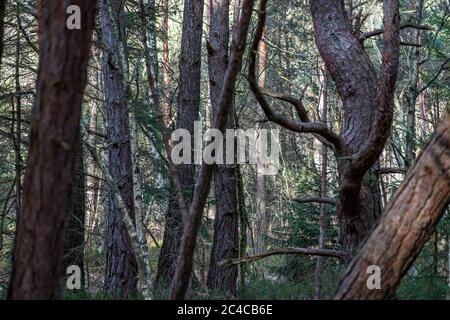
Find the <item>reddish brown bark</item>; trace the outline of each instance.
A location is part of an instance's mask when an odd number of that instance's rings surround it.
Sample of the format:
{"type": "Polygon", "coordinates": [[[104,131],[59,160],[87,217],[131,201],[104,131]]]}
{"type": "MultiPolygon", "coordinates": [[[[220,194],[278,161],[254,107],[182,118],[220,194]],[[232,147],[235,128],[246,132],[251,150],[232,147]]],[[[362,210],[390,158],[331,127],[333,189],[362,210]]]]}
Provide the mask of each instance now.
{"type": "Polygon", "coordinates": [[[337,87],[338,92],[343,102],[344,120],[342,135],[344,146],[344,152],[338,155],[338,167],[341,179],[340,184],[338,208],[343,249],[354,252],[375,225],[381,214],[381,206],[378,179],[373,166],[381,154],[390,132],[393,114],[393,96],[395,89],[399,56],[399,1],[384,0],[384,43],[383,64],[379,83],[373,65],[358,38],[354,33],[344,11],[343,1],[320,1],[311,1],[311,10],[314,26],[316,43],[323,59],[337,87]]]}
{"type": "MultiPolygon", "coordinates": [[[[216,212],[214,226],[214,235],[210,261],[210,265],[207,282],[209,289],[219,290],[232,296],[236,296],[236,286],[238,271],[237,266],[218,265],[219,261],[232,258],[237,258],[239,254],[238,231],[237,187],[236,167],[232,165],[218,165],[214,177],[214,188],[216,203],[216,212]]],[[[208,46],[209,50],[208,61],[209,65],[210,93],[212,108],[212,122],[214,122],[220,106],[220,97],[223,80],[228,64],[229,20],[230,0],[210,0],[210,25],[208,46]]],[[[232,105],[225,128],[230,129],[234,128],[234,109],[232,105]]],[[[224,146],[226,146],[226,138],[224,138],[224,146]]]]}
{"type": "Polygon", "coordinates": [[[12,274],[8,298],[13,299],[56,299],[61,297],[61,289],[59,281],[64,245],[65,224],[70,205],[70,196],[73,180],[73,172],[81,112],[82,99],[86,81],[88,60],[94,24],[96,1],[75,0],[71,2],[81,8],[82,30],[67,30],[66,25],[66,2],[49,0],[40,0],[38,6],[40,45],[40,64],[31,132],[31,144],[24,184],[23,200],[18,227],[12,274]]]}
{"type": "Polygon", "coordinates": [[[343,250],[354,253],[373,227],[381,214],[381,206],[377,175],[373,167],[381,154],[390,132],[393,114],[393,97],[396,83],[399,55],[399,5],[397,0],[384,0],[384,49],[381,76],[378,82],[373,65],[359,40],[359,36],[355,34],[344,9],[344,1],[315,0],[310,2],[315,32],[316,44],[343,101],[344,117],[343,131],[340,136],[330,130],[325,124],[311,122],[301,100],[287,95],[260,88],[256,80],[256,52],[263,33],[266,16],[265,12],[267,0],[261,0],[260,5],[259,21],[253,44],[249,68],[249,82],[252,90],[269,120],[295,132],[311,133],[323,143],[334,149],[337,158],[340,180],[339,197],[337,205],[343,250]],[[300,120],[289,119],[274,111],[266,100],[265,95],[287,102],[293,105],[300,120]]]}

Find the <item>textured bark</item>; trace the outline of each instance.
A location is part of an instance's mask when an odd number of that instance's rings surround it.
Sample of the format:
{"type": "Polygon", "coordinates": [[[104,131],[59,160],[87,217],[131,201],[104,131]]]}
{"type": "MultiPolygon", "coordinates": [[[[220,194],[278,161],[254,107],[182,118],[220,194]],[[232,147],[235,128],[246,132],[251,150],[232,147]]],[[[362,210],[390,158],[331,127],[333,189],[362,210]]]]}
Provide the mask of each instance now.
{"type": "MultiPolygon", "coordinates": [[[[418,95],[418,86],[420,66],[420,47],[411,48],[410,61],[410,71],[411,71],[408,88],[406,94],[406,106],[407,108],[406,113],[407,117],[405,143],[405,168],[409,169],[412,165],[415,159],[416,135],[416,103],[418,95]]],[[[416,5],[414,18],[416,23],[420,24],[422,20],[423,0],[417,0],[416,5]]],[[[412,33],[413,35],[413,43],[420,43],[421,31],[420,29],[413,29],[412,33]]]]}
{"type": "Polygon", "coordinates": [[[385,50],[383,57],[383,67],[379,89],[378,79],[373,65],[359,40],[359,36],[354,33],[345,13],[343,1],[319,1],[311,1],[311,10],[314,26],[316,43],[323,59],[336,85],[339,94],[343,102],[344,122],[341,135],[344,143],[344,152],[338,156],[338,168],[340,176],[340,184],[338,208],[338,215],[341,232],[341,241],[345,250],[355,252],[381,216],[381,205],[378,178],[373,167],[382,151],[388,137],[392,121],[393,97],[398,66],[399,24],[398,3],[394,1],[384,1],[385,22],[384,35],[385,50]]]}
{"type": "Polygon", "coordinates": [[[40,42],[40,66],[38,75],[37,94],[35,102],[31,132],[31,144],[24,184],[23,200],[18,228],[12,275],[9,290],[9,299],[56,299],[62,297],[59,277],[63,261],[65,224],[70,205],[70,193],[73,181],[73,174],[83,95],[86,79],[86,72],[94,24],[96,1],[75,0],[71,2],[81,8],[82,30],[67,30],[66,25],[66,5],[63,1],[41,0],[38,5],[40,42]]]}
{"type": "Polygon", "coordinates": [[[80,138],[76,146],[76,156],[74,170],[74,181],[71,193],[70,215],[67,222],[65,243],[64,266],[63,274],[64,276],[68,266],[75,265],[80,267],[82,276],[82,285],[84,282],[84,260],[85,238],[85,227],[86,205],[86,178],[84,172],[83,146],[80,138]]]}
{"type": "MultiPolygon", "coordinates": [[[[210,186],[215,166],[203,163],[200,170],[194,191],[193,201],[189,209],[189,213],[186,218],[180,249],[177,261],[177,266],[175,275],[172,284],[170,299],[177,300],[185,299],[189,284],[189,280],[192,272],[194,250],[203,212],[210,189],[210,186]]],[[[245,0],[242,6],[242,14],[238,26],[234,35],[231,50],[231,55],[223,83],[221,94],[219,110],[215,118],[214,128],[224,132],[227,123],[229,114],[232,107],[237,76],[241,69],[242,65],[242,59],[246,46],[246,40],[250,23],[254,0],[245,0]]]]}
{"type": "Polygon", "coordinates": [[[450,201],[450,138],[450,115],[448,111],[441,125],[438,129],[434,137],[425,148],[398,191],[386,209],[378,225],[360,252],[351,263],[341,283],[335,298],[340,299],[385,299],[391,297],[394,293],[401,280],[433,233],[438,223],[450,201]],[[370,290],[367,286],[368,275],[367,268],[372,265],[377,265],[381,271],[381,290],[370,290]]]}
{"type": "MultiPolygon", "coordinates": [[[[194,134],[194,122],[199,120],[200,96],[201,50],[202,37],[203,9],[204,5],[203,0],[197,1],[185,1],[184,6],[183,29],[180,60],[180,68],[179,89],[177,117],[177,127],[188,130],[193,138],[194,134]]],[[[171,193],[165,226],[163,242],[158,263],[158,272],[157,277],[158,281],[170,282],[174,276],[176,265],[176,260],[180,246],[183,225],[182,227],[183,216],[177,201],[172,200],[176,196],[175,191],[171,193]]],[[[176,169],[181,186],[183,194],[188,206],[191,201],[195,182],[195,166],[192,164],[178,165],[176,169]]],[[[194,151],[194,141],[192,137],[191,146],[194,151]]]]}
{"type": "MultiPolygon", "coordinates": [[[[134,200],[132,173],[132,167],[129,120],[127,106],[128,93],[125,84],[123,65],[127,63],[125,22],[124,15],[124,0],[101,0],[100,4],[101,16],[101,30],[104,49],[103,56],[103,69],[106,100],[107,129],[108,155],[110,172],[120,192],[131,219],[134,220],[134,200]]],[[[107,255],[105,277],[105,290],[114,298],[130,298],[136,295],[138,275],[138,267],[128,232],[114,195],[110,193],[109,197],[107,217],[107,255]]]]}
{"type": "MultiPolygon", "coordinates": [[[[216,202],[216,212],[214,226],[214,233],[207,284],[209,289],[219,290],[233,297],[236,295],[236,287],[238,272],[237,266],[218,266],[218,262],[225,259],[237,258],[239,254],[238,231],[237,184],[236,165],[217,165],[214,177],[214,190],[216,202]]],[[[212,120],[213,124],[219,111],[221,90],[228,63],[229,21],[230,0],[210,0],[210,24],[208,48],[209,78],[211,103],[212,107],[212,120]]],[[[234,110],[233,105],[227,119],[226,129],[234,129],[234,110]]],[[[226,147],[226,137],[223,142],[226,147]]]]}

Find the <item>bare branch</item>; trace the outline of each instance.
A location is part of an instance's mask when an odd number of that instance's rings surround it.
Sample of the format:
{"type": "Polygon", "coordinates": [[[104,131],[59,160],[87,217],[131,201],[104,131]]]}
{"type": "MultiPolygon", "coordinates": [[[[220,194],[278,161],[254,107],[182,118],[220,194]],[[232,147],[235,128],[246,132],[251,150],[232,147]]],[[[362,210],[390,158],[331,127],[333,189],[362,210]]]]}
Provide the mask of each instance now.
{"type": "Polygon", "coordinates": [[[309,203],[321,203],[328,204],[336,206],[337,205],[337,201],[335,198],[327,197],[305,197],[301,198],[297,198],[291,199],[294,201],[298,203],[304,204],[309,203]]]}
{"type": "MultiPolygon", "coordinates": [[[[423,30],[429,30],[429,31],[433,30],[433,28],[429,26],[412,23],[408,22],[409,23],[404,23],[400,25],[400,29],[411,28],[413,28],[423,30]]],[[[380,35],[384,33],[384,29],[380,29],[376,29],[372,31],[364,33],[360,36],[360,41],[362,42],[368,39],[369,38],[380,35]]]]}
{"type": "Polygon", "coordinates": [[[450,62],[450,57],[445,60],[445,61],[436,72],[434,75],[426,85],[417,92],[417,96],[418,96],[428,88],[440,75],[443,70],[446,69],[446,65],[450,62]]]}
{"type": "Polygon", "coordinates": [[[311,133],[320,135],[324,139],[326,144],[331,144],[334,148],[337,154],[341,154],[344,147],[341,137],[332,131],[323,123],[319,123],[309,122],[306,110],[301,101],[288,95],[272,92],[269,90],[260,88],[256,79],[256,55],[258,51],[258,47],[263,35],[266,19],[266,8],[267,0],[261,0],[257,26],[251,49],[248,79],[251,88],[258,102],[262,108],[268,120],[284,127],[292,131],[302,133],[311,133]],[[284,118],[281,114],[273,111],[264,95],[266,95],[291,103],[295,107],[301,121],[284,118]]]}
{"type": "Polygon", "coordinates": [[[261,254],[247,257],[243,258],[233,259],[227,259],[219,262],[219,265],[230,265],[248,263],[254,262],[271,256],[278,255],[288,254],[307,255],[317,256],[330,257],[337,258],[347,263],[351,258],[351,256],[342,251],[330,249],[301,248],[289,247],[285,248],[275,249],[271,251],[261,254]]]}
{"type": "Polygon", "coordinates": [[[406,169],[398,168],[380,168],[378,171],[379,174],[406,174],[407,172],[407,170],[406,169]]]}

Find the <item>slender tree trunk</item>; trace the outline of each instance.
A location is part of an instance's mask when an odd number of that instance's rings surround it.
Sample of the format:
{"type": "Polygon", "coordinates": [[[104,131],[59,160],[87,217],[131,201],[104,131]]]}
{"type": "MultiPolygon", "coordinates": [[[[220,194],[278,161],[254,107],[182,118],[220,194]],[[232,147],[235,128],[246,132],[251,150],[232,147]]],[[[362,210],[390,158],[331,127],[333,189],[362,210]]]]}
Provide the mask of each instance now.
{"type": "MultiPolygon", "coordinates": [[[[237,181],[235,165],[222,164],[217,166],[214,177],[214,187],[216,203],[216,211],[214,227],[214,237],[211,251],[210,266],[208,276],[208,288],[215,290],[219,290],[233,297],[236,297],[236,285],[238,273],[238,266],[226,266],[217,264],[224,259],[235,258],[239,257],[238,224],[237,191],[236,186],[237,181]]],[[[212,108],[212,122],[214,123],[220,107],[220,97],[224,78],[228,63],[229,21],[230,0],[210,0],[210,24],[208,50],[210,95],[212,108]]],[[[226,129],[234,129],[234,111],[233,106],[228,115],[226,129]]],[[[225,137],[222,145],[227,146],[225,137]]]]}
{"type": "MultiPolygon", "coordinates": [[[[325,198],[328,197],[328,180],[327,182],[328,174],[328,147],[322,143],[321,150],[321,197],[325,198]]],[[[325,68],[322,74],[322,93],[320,99],[320,106],[319,106],[322,117],[321,121],[327,124],[328,120],[328,76],[325,68]]],[[[325,240],[326,222],[327,208],[325,203],[320,203],[319,226],[319,249],[324,249],[325,240]]],[[[323,257],[319,256],[317,258],[315,274],[315,287],[314,298],[317,300],[321,299],[322,285],[323,257]]]]}
{"type": "Polygon", "coordinates": [[[83,285],[85,276],[84,269],[85,230],[86,196],[86,178],[84,172],[84,155],[82,142],[80,138],[76,146],[76,154],[74,170],[74,182],[71,193],[71,199],[70,214],[67,222],[66,231],[64,265],[63,276],[69,266],[75,265],[80,267],[82,278],[81,282],[83,285]]]}
{"type": "Polygon", "coordinates": [[[171,99],[170,95],[171,73],[170,55],[169,40],[169,0],[162,0],[163,12],[163,18],[162,29],[163,51],[162,49],[163,57],[163,86],[164,106],[164,110],[166,127],[170,127],[171,117],[171,99]]]}
{"type": "MultiPolygon", "coordinates": [[[[412,52],[410,57],[411,61],[410,67],[411,73],[409,81],[408,89],[406,93],[407,118],[405,144],[405,168],[410,168],[415,160],[416,154],[415,150],[417,142],[416,133],[416,103],[418,95],[418,86],[420,66],[420,47],[415,47],[411,50],[412,52]]],[[[415,23],[421,24],[422,18],[423,4],[424,0],[417,0],[416,3],[415,23]]],[[[421,33],[421,29],[412,29],[413,43],[420,43],[421,33]]]]}
{"type": "MultiPolygon", "coordinates": [[[[256,200],[258,209],[257,214],[256,226],[258,236],[257,239],[257,251],[260,253],[266,252],[267,248],[266,240],[268,235],[268,226],[266,206],[266,181],[264,173],[264,165],[261,161],[262,157],[261,143],[257,143],[257,164],[256,168],[257,182],[257,189],[256,200]]],[[[263,31],[263,40],[260,42],[258,50],[258,66],[259,74],[258,83],[260,87],[264,87],[266,82],[267,54],[267,45],[265,42],[265,31],[263,31]]],[[[256,130],[259,132],[263,128],[261,124],[257,124],[256,130]]],[[[261,110],[259,104],[257,110],[261,110]]],[[[261,136],[258,133],[258,139],[261,136]]]]}
{"type": "Polygon", "coordinates": [[[447,259],[448,264],[447,265],[448,269],[447,278],[447,283],[448,287],[447,289],[448,291],[447,296],[447,300],[450,300],[450,231],[447,236],[447,246],[448,254],[447,259]]]}
{"type": "Polygon", "coordinates": [[[76,0],[71,2],[81,8],[82,30],[70,30],[66,28],[67,9],[63,1],[40,0],[38,5],[40,42],[40,66],[38,74],[37,94],[34,109],[30,140],[31,144],[24,184],[23,198],[18,228],[12,275],[8,298],[13,299],[56,299],[61,297],[61,289],[59,281],[60,272],[63,262],[65,224],[70,205],[70,193],[73,181],[73,173],[81,113],[82,100],[87,76],[87,67],[95,18],[96,3],[92,1],[76,0]]]}
{"type": "Polygon", "coordinates": [[[352,262],[343,278],[335,298],[340,299],[385,299],[391,297],[394,293],[401,280],[433,233],[438,223],[450,201],[450,175],[450,112],[447,112],[441,125],[433,138],[423,150],[415,165],[410,171],[393,199],[387,207],[378,225],[360,252],[352,262]],[[368,271],[369,266],[379,266],[381,290],[372,290],[366,285],[370,281],[368,271]]]}
{"type": "MultiPolygon", "coordinates": [[[[240,233],[239,254],[239,258],[245,258],[247,255],[247,242],[248,218],[248,214],[246,209],[244,189],[243,178],[241,173],[241,169],[239,165],[237,165],[237,175],[238,183],[237,181],[238,195],[239,217],[240,233]]],[[[245,264],[239,264],[240,280],[240,291],[245,287],[246,283],[247,265],[245,264]]]]}
{"type": "MultiPolygon", "coordinates": [[[[196,1],[184,1],[184,10],[180,65],[179,94],[178,108],[177,112],[178,116],[177,127],[181,129],[185,129],[189,131],[192,137],[191,145],[193,150],[194,142],[193,138],[194,134],[194,122],[199,120],[200,96],[201,50],[203,16],[204,4],[203,0],[196,1]]],[[[158,268],[157,281],[170,282],[174,277],[176,265],[176,261],[180,246],[183,224],[183,218],[177,202],[174,190],[170,196],[163,241],[158,263],[158,268]]],[[[192,164],[177,165],[178,176],[183,190],[184,197],[188,205],[191,201],[195,182],[195,166],[192,164]]]]}
{"type": "MultiPolygon", "coordinates": [[[[109,164],[110,172],[120,192],[131,219],[134,220],[134,201],[129,120],[127,99],[128,95],[126,84],[127,79],[123,68],[127,62],[124,0],[101,0],[100,4],[101,16],[101,29],[104,48],[103,57],[103,70],[106,96],[107,134],[109,164]]],[[[105,278],[105,290],[114,298],[131,298],[137,294],[138,268],[129,234],[114,195],[110,192],[107,216],[107,254],[105,278]]]]}
{"type": "Polygon", "coordinates": [[[3,55],[4,41],[4,33],[5,23],[4,21],[6,9],[7,0],[0,0],[0,67],[1,65],[3,55]]]}
{"type": "MultiPolygon", "coordinates": [[[[16,195],[15,207],[16,209],[16,217],[18,219],[21,205],[21,180],[22,170],[21,147],[21,140],[22,100],[19,93],[16,99],[16,104],[15,115],[12,117],[16,119],[15,137],[14,142],[15,156],[16,188],[15,187],[16,195]]],[[[20,13],[19,7],[17,5],[16,14],[16,20],[17,26],[16,31],[15,74],[15,90],[18,94],[21,90],[20,81],[20,52],[21,48],[20,44],[21,38],[21,31],[19,27],[20,13]]]]}

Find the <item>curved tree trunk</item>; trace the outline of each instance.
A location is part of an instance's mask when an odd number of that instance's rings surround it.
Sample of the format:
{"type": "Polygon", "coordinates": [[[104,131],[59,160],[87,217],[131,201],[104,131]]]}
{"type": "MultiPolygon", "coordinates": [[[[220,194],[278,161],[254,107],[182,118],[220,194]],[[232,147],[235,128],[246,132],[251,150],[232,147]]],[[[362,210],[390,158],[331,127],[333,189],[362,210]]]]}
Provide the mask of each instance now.
{"type": "MultiPolygon", "coordinates": [[[[395,88],[395,82],[394,87],[382,92],[378,89],[378,78],[373,65],[360,40],[358,35],[353,29],[347,17],[342,0],[313,0],[311,4],[316,43],[322,57],[336,85],[339,94],[343,102],[343,111],[344,121],[341,135],[344,143],[344,151],[338,155],[338,167],[340,179],[338,210],[341,238],[344,250],[355,252],[357,248],[363,241],[372,229],[381,215],[381,205],[378,178],[373,167],[387,139],[392,120],[392,111],[387,107],[380,116],[376,114],[382,102],[379,95],[391,94],[395,88]],[[352,162],[354,157],[367,158],[365,154],[372,154],[370,160],[365,160],[363,165],[356,169],[352,162]],[[377,122],[383,127],[382,133],[374,132],[375,125],[369,125],[377,122]],[[373,136],[373,145],[366,146],[373,136]],[[384,119],[383,124],[378,120],[384,119]]],[[[387,62],[392,65],[396,75],[395,54],[389,54],[387,62]]],[[[390,7],[396,4],[391,1],[385,1],[384,7],[390,7]]],[[[395,46],[395,35],[393,39],[385,38],[395,46]]],[[[390,27],[395,21],[386,20],[390,27]]],[[[388,101],[387,106],[391,105],[393,101],[388,101]]],[[[391,15],[386,19],[392,19],[391,15]]]]}
{"type": "Polygon", "coordinates": [[[38,76],[37,90],[30,138],[31,144],[24,184],[23,200],[18,227],[12,274],[8,298],[13,299],[61,299],[60,277],[63,260],[65,226],[70,206],[70,195],[73,182],[73,172],[76,153],[83,95],[86,82],[88,58],[90,53],[92,32],[94,27],[96,1],[73,0],[73,4],[78,5],[81,10],[82,30],[70,30],[66,28],[66,6],[64,1],[42,0],[38,4],[40,41],[40,66],[38,76]]]}
{"type": "Polygon", "coordinates": [[[425,244],[431,236],[450,201],[450,112],[447,112],[443,122],[437,131],[434,137],[426,147],[393,199],[387,207],[378,225],[360,252],[351,263],[342,281],[335,298],[340,299],[386,299],[393,295],[402,278],[411,266],[425,244]],[[377,290],[370,290],[367,285],[368,277],[368,267],[374,265],[380,267],[381,289],[377,290]]]}

